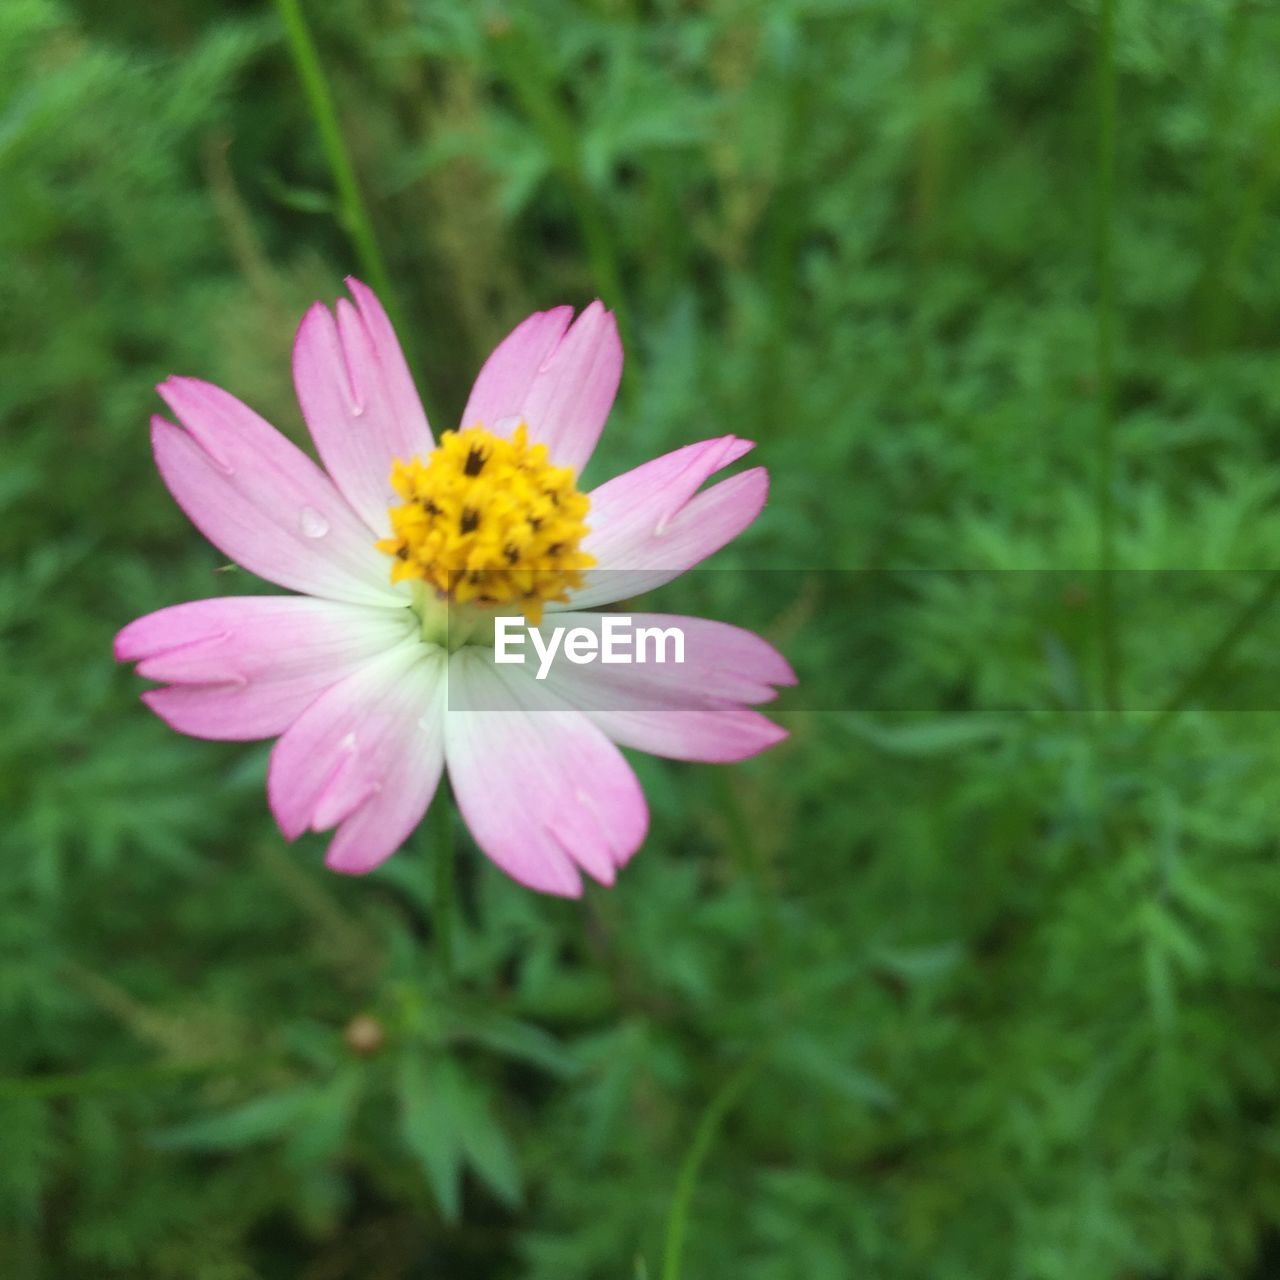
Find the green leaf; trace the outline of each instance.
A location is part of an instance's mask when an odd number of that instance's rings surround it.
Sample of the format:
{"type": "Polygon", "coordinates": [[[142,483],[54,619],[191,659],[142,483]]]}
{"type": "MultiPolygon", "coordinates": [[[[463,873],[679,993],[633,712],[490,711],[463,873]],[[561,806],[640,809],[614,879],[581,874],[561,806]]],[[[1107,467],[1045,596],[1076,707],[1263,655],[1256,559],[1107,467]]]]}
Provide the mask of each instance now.
{"type": "Polygon", "coordinates": [[[993,713],[976,713],[961,717],[907,722],[893,725],[878,723],[862,717],[848,717],[847,728],[855,735],[887,754],[907,756],[931,756],[963,751],[991,743],[1007,736],[1010,724],[1010,716],[993,713]]]}
{"type": "Polygon", "coordinates": [[[402,1139],[421,1167],[443,1216],[450,1222],[457,1222],[461,1211],[462,1144],[454,1079],[450,1072],[441,1070],[441,1060],[428,1060],[414,1053],[406,1053],[401,1062],[399,1084],[400,1106],[400,1128],[402,1139]]]}
{"type": "Polygon", "coordinates": [[[782,1071],[790,1072],[856,1106],[888,1109],[897,1105],[897,1098],[893,1091],[876,1077],[841,1060],[834,1050],[810,1035],[799,1033],[790,1036],[773,1050],[771,1058],[782,1071]]]}
{"type": "Polygon", "coordinates": [[[580,1063],[555,1037],[533,1024],[499,1014],[476,1011],[456,1015],[453,1020],[453,1034],[459,1039],[482,1045],[505,1057],[524,1062],[558,1076],[567,1077],[580,1071],[580,1063]]]}
{"type": "Polygon", "coordinates": [[[335,1157],[344,1144],[363,1086],[363,1073],[357,1069],[348,1069],[314,1092],[312,1104],[291,1136],[290,1151],[291,1161],[301,1169],[326,1163],[335,1157]]]}
{"type": "Polygon", "coordinates": [[[333,216],[335,212],[335,202],[332,196],[323,191],[285,182],[270,170],[264,170],[261,174],[262,187],[282,206],[307,214],[333,216]]]}
{"type": "Polygon", "coordinates": [[[400,1081],[403,1138],[421,1164],[446,1219],[456,1222],[461,1210],[461,1175],[464,1162],[505,1204],[518,1205],[523,1194],[515,1154],[494,1116],[482,1090],[453,1059],[443,1057],[426,1058],[408,1053],[402,1063],[400,1081]]]}
{"type": "Polygon", "coordinates": [[[151,1137],[151,1145],[160,1149],[233,1150],[282,1136],[304,1122],[322,1096],[314,1086],[306,1085],[265,1095],[230,1109],[161,1131],[151,1137]]]}
{"type": "Polygon", "coordinates": [[[873,963],[908,982],[926,981],[950,973],[965,957],[964,947],[958,942],[950,941],[931,946],[877,948],[872,954],[873,963]]]}
{"type": "Polygon", "coordinates": [[[464,1076],[451,1061],[441,1066],[454,1074],[454,1086],[461,1123],[460,1136],[469,1163],[479,1177],[501,1200],[512,1206],[518,1205],[522,1198],[522,1184],[515,1154],[505,1134],[499,1125],[480,1086],[464,1076]]]}

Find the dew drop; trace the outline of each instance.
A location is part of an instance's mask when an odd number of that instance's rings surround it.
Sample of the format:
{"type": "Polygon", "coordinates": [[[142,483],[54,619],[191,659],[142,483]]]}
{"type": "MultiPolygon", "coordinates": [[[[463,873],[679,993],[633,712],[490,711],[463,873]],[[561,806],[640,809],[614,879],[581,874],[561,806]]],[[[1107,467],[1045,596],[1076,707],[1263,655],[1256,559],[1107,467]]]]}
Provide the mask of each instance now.
{"type": "Polygon", "coordinates": [[[299,521],[301,531],[306,537],[317,539],[324,537],[328,533],[330,526],[328,520],[317,510],[309,506],[304,506],[301,511],[299,521]]]}

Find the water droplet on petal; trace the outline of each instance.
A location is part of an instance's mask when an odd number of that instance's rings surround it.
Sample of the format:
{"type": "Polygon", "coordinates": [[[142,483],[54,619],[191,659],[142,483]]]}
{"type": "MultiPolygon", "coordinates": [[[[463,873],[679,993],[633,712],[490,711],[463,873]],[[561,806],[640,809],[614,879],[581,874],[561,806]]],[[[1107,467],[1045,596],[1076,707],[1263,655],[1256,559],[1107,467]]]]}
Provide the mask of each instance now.
{"type": "Polygon", "coordinates": [[[299,519],[301,532],[307,537],[317,539],[324,537],[328,533],[330,526],[328,521],[319,511],[309,506],[302,508],[299,519]]]}

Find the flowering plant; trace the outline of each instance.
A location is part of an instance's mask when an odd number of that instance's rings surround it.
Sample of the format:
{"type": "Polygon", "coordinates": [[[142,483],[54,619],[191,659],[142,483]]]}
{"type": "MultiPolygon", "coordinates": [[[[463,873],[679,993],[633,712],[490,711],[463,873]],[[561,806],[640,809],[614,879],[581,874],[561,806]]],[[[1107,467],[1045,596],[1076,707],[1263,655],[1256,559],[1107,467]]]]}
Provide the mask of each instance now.
{"type": "Polygon", "coordinates": [[[543,683],[533,671],[495,661],[494,619],[514,611],[536,629],[547,611],[563,626],[599,629],[601,614],[581,611],[664,584],[725,545],[757,517],[768,493],[766,471],[754,467],[702,490],[705,481],[754,447],[731,435],[690,444],[582,493],[576,478],[593,452],[617,392],[623,356],[613,315],[595,301],[576,318],[566,306],[528,316],[492,353],[476,379],[458,429],[434,438],[390,322],[371,290],[350,279],[351,301],[312,306],[301,323],[294,350],[294,380],[301,408],[324,469],[231,394],[196,379],[171,377],[158,390],[180,425],[154,417],[151,437],[159,472],[177,502],[207,539],[244,567],[300,595],[219,598],[174,605],[131,622],[116,636],[115,656],[162,685],[141,696],[172,728],[198,737],[241,740],[277,737],[268,772],[268,799],[284,836],[335,829],[325,861],[337,872],[367,872],[393,854],[424,816],[447,766],[457,803],[480,848],[514,879],[537,890],[576,897],[583,872],[608,885],[647,832],[646,800],[618,745],[679,759],[724,762],[744,759],[786,735],[752,707],[795,679],[787,662],[767,642],[741,628],[705,619],[636,614],[638,625],[680,631],[682,661],[665,666],[564,667],[543,683]]]}

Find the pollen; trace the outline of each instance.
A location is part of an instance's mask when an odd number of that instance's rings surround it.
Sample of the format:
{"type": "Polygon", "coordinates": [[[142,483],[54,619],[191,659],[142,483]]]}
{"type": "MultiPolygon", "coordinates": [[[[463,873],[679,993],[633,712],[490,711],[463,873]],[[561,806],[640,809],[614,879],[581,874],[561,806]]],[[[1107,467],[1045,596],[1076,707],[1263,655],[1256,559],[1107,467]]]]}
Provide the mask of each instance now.
{"type": "Polygon", "coordinates": [[[392,536],[377,542],[377,549],[392,557],[391,581],[422,580],[441,596],[460,604],[484,606],[515,605],[532,622],[538,624],[547,601],[568,602],[568,591],[581,585],[583,571],[596,562],[579,549],[591,500],[576,489],[574,470],[551,465],[544,444],[529,445],[523,422],[510,438],[502,438],[478,426],[443,434],[437,448],[424,460],[394,461],[390,482],[403,503],[390,509],[392,536]]]}

